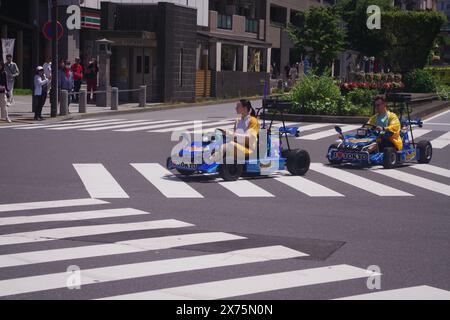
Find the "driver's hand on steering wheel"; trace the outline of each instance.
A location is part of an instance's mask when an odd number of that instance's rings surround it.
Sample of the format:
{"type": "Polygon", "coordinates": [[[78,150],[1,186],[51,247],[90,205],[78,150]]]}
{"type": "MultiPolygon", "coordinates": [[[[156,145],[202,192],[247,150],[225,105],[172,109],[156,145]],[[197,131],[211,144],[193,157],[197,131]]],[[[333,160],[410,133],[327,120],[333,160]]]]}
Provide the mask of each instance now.
{"type": "Polygon", "coordinates": [[[382,128],[383,127],[377,126],[375,130],[378,132],[381,132],[385,130],[382,128]]]}

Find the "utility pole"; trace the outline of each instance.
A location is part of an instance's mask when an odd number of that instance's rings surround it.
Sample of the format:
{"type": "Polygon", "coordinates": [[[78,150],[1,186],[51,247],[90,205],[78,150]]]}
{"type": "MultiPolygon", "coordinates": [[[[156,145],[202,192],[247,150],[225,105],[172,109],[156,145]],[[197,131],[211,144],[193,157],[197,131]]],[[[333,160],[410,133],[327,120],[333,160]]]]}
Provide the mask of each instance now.
{"type": "Polygon", "coordinates": [[[52,45],[52,74],[51,95],[50,99],[51,103],[51,117],[53,118],[57,116],[58,102],[58,68],[59,68],[58,61],[58,24],[57,26],[58,18],[58,0],[51,0],[52,9],[51,7],[52,17],[51,16],[53,34],[52,45]]]}

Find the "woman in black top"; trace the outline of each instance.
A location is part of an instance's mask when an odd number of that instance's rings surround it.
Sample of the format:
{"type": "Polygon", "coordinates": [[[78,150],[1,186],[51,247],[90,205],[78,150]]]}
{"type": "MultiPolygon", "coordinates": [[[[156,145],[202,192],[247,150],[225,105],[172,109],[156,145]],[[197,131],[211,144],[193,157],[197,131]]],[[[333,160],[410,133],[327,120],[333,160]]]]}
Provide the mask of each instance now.
{"type": "Polygon", "coordinates": [[[4,63],[0,61],[0,112],[1,118],[5,120],[6,122],[11,123],[11,121],[8,114],[7,105],[7,98],[9,95],[9,91],[5,69],[4,63]]]}

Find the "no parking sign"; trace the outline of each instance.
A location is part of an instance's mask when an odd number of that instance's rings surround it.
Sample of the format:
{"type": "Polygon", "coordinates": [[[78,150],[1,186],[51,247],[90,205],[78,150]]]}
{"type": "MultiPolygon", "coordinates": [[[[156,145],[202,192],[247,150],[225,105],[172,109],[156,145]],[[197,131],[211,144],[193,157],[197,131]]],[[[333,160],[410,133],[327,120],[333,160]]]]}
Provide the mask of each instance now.
{"type": "MultiPolygon", "coordinates": [[[[49,21],[44,24],[42,32],[43,32],[44,37],[48,40],[54,40],[55,37],[55,33],[52,27],[52,23],[53,22],[49,21]]],[[[62,25],[58,20],[57,25],[57,33],[56,37],[59,41],[62,37],[64,33],[64,30],[62,25]]]]}

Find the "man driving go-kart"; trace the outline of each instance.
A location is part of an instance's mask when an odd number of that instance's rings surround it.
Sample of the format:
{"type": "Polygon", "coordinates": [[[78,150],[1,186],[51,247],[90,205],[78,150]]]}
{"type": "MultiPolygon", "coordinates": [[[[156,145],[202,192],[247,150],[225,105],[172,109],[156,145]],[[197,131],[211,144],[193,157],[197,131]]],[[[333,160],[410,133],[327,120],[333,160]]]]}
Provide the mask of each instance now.
{"type": "Polygon", "coordinates": [[[381,96],[377,96],[374,101],[376,114],[369,119],[368,124],[369,125],[373,126],[378,133],[384,133],[382,132],[390,133],[387,135],[380,135],[376,143],[371,144],[368,149],[369,153],[375,152],[378,145],[379,152],[381,152],[386,148],[391,147],[397,150],[401,150],[403,146],[402,140],[400,135],[401,125],[399,120],[396,114],[387,110],[387,104],[385,98],[381,96]]]}

